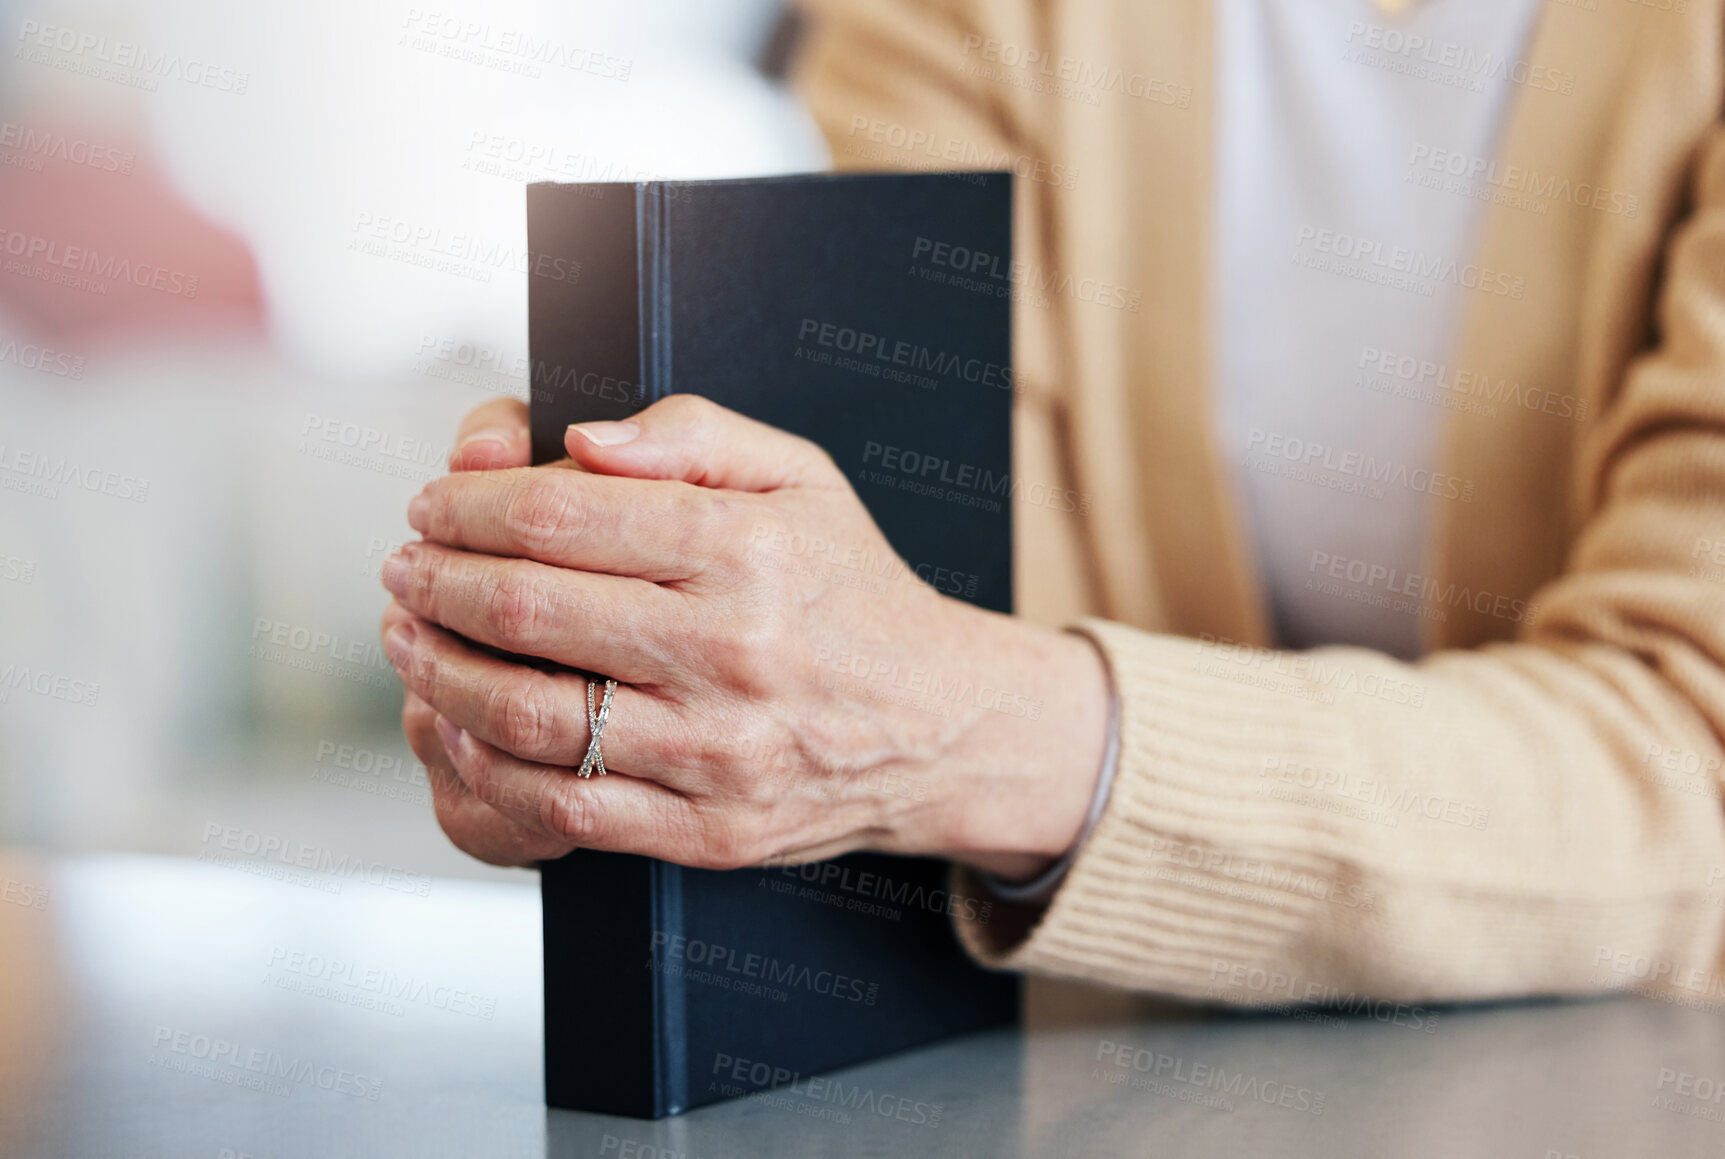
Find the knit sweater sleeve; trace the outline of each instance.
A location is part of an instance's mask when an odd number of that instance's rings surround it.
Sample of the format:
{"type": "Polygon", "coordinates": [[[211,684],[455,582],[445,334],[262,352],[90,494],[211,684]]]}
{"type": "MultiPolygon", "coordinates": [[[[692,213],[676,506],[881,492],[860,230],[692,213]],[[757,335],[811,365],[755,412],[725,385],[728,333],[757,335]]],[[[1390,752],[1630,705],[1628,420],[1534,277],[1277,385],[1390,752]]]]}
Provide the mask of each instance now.
{"type": "Polygon", "coordinates": [[[1121,758],[1108,809],[1047,907],[992,909],[990,923],[962,922],[959,933],[978,958],[996,965],[1229,1003],[1276,1004],[1341,993],[1438,1000],[1635,990],[1725,1009],[1725,818],[1720,807],[1725,758],[1725,129],[1713,129],[1696,157],[1694,208],[1670,241],[1658,307],[1660,343],[1633,362],[1576,466],[1585,519],[1565,571],[1537,592],[1514,641],[1433,653],[1415,664],[1350,647],[1295,653],[1153,634],[1094,620],[1084,624],[1110,660],[1121,703],[1121,758]]]}

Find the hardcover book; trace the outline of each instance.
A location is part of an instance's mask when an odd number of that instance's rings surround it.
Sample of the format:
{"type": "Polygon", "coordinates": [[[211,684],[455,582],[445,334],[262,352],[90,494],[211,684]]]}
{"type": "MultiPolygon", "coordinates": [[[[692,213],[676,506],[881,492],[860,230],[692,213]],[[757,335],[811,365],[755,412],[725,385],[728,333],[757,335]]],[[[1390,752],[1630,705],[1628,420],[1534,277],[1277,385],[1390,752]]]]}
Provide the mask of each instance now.
{"type": "MultiPolygon", "coordinates": [[[[528,186],[528,244],[536,264],[574,272],[558,278],[528,276],[534,461],[560,460],[568,423],[621,418],[673,392],[691,392],[814,441],[831,453],[906,566],[940,591],[998,611],[1011,611],[1011,176],[1004,173],[812,176],[745,180],[528,186]]],[[[631,855],[582,850],[543,866],[546,1092],[550,1106],[655,1119],[1016,1018],[1018,980],[978,968],[963,952],[950,925],[956,909],[986,921],[988,903],[948,893],[948,866],[939,860],[856,854],[823,863],[710,872],[631,855]]],[[[771,545],[778,562],[859,587],[905,582],[897,560],[858,559],[815,543],[771,545]]],[[[896,687],[859,689],[946,714],[945,691],[896,687]]],[[[927,789],[905,781],[880,791],[913,794],[927,789]]]]}

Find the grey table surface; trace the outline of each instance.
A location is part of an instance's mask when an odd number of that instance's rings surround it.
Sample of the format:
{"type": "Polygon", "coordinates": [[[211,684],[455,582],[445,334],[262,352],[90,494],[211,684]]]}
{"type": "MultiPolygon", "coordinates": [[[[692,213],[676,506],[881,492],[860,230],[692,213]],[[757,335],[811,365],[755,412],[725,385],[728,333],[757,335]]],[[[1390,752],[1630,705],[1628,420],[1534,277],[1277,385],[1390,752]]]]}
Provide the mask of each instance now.
{"type": "Polygon", "coordinates": [[[0,1156],[225,1159],[354,1156],[589,1156],[619,1159],[715,1159],[722,1156],[1470,1156],[1717,1156],[1725,1151],[1725,1024],[1717,1014],[1641,998],[1441,1009],[1434,1020],[1325,1014],[1157,1016],[977,1035],[656,1123],[547,1110],[542,1106],[538,900],[533,884],[270,877],[267,865],[116,856],[45,861],[0,855],[0,1156]]]}

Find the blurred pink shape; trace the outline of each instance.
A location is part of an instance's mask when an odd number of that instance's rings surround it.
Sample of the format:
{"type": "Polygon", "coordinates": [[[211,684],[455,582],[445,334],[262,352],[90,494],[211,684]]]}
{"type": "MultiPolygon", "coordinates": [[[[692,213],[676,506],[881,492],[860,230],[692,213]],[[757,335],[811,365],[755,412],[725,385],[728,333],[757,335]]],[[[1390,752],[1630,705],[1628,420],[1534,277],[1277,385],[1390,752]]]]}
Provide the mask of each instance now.
{"type": "Polygon", "coordinates": [[[9,124],[10,140],[0,140],[0,304],[0,310],[35,335],[77,348],[217,331],[227,335],[262,332],[263,312],[257,266],[247,242],[203,216],[167,184],[142,141],[116,138],[115,132],[33,119],[25,131],[9,124]]]}

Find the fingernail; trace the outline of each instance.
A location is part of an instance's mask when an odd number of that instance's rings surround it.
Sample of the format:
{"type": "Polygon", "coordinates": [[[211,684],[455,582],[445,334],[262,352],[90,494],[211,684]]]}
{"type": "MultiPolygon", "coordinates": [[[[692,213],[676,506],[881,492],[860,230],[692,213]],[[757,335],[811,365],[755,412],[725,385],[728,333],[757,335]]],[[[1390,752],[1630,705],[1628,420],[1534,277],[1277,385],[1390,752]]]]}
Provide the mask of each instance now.
{"type": "Polygon", "coordinates": [[[401,669],[406,667],[411,657],[414,631],[410,625],[403,623],[396,626],[386,633],[384,640],[384,647],[394,667],[401,669]]]}
{"type": "Polygon", "coordinates": [[[640,433],[641,429],[638,423],[633,421],[595,421],[571,425],[569,429],[580,434],[595,446],[606,447],[620,445],[634,440],[640,433]]]}
{"type": "Polygon", "coordinates": [[[425,534],[428,530],[429,523],[428,518],[430,502],[426,494],[422,491],[413,498],[408,505],[407,516],[409,524],[417,531],[425,534]]]}
{"type": "Polygon", "coordinates": [[[459,748],[463,735],[463,730],[456,726],[442,715],[437,715],[435,722],[435,728],[447,752],[452,753],[459,748]]]}
{"type": "Polygon", "coordinates": [[[404,558],[398,553],[388,557],[382,565],[380,573],[381,582],[386,589],[396,596],[404,596],[411,568],[404,558]]]}
{"type": "Polygon", "coordinates": [[[476,459],[488,463],[492,461],[505,458],[516,433],[506,428],[488,428],[471,434],[459,444],[455,459],[464,463],[476,459]]]}

